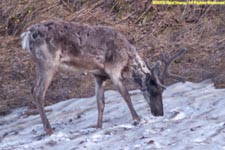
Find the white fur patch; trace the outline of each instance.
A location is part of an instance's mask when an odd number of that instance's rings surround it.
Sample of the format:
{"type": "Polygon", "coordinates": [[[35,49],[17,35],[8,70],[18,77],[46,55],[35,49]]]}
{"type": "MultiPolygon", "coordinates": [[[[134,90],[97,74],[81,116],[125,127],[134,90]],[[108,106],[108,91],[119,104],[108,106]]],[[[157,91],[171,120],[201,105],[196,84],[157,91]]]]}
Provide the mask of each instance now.
{"type": "Polygon", "coordinates": [[[142,71],[146,74],[147,73],[151,74],[150,70],[148,68],[145,63],[141,58],[139,55],[136,55],[137,62],[138,62],[140,66],[142,71]]]}
{"type": "Polygon", "coordinates": [[[26,49],[30,51],[29,38],[30,31],[26,31],[28,32],[23,32],[20,37],[22,38],[22,49],[26,49]]]}

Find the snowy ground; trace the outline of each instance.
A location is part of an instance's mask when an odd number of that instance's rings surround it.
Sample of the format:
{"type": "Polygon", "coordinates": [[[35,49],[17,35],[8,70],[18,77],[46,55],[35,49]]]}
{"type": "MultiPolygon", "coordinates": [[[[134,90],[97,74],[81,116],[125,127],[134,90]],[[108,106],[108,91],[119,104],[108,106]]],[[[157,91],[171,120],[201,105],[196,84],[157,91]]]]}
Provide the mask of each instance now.
{"type": "Polygon", "coordinates": [[[47,108],[54,110],[46,114],[55,130],[55,133],[51,136],[45,136],[39,115],[29,116],[24,116],[23,113],[26,108],[15,109],[11,114],[4,117],[0,117],[0,150],[32,150],[36,149],[51,150],[116,150],[152,150],[159,149],[166,150],[170,149],[177,150],[198,150],[202,149],[207,150],[225,150],[225,89],[215,89],[210,81],[205,81],[201,83],[179,83],[169,86],[164,93],[164,110],[165,116],[161,117],[153,117],[148,107],[139,91],[131,91],[132,99],[135,108],[142,119],[141,124],[133,127],[131,116],[125,103],[116,91],[108,91],[105,93],[106,97],[106,108],[104,114],[103,129],[96,129],[92,127],[96,124],[97,114],[95,97],[79,99],[73,99],[53,105],[47,108]]]}

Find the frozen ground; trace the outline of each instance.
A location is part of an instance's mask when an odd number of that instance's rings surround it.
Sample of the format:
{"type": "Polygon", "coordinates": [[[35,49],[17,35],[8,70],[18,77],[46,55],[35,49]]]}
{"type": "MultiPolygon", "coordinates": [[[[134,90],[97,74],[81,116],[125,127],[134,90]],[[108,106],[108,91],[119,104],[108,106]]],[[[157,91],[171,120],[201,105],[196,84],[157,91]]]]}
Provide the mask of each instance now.
{"type": "Polygon", "coordinates": [[[210,81],[205,81],[201,83],[179,83],[169,86],[164,93],[164,110],[165,116],[161,117],[153,117],[148,107],[139,91],[131,91],[132,99],[135,108],[142,119],[141,125],[133,126],[131,116],[125,103],[116,91],[108,91],[105,93],[106,97],[106,108],[104,114],[103,129],[96,129],[92,127],[96,124],[97,112],[95,98],[72,99],[47,107],[54,111],[48,112],[47,115],[52,125],[55,129],[55,133],[51,136],[45,136],[39,115],[31,116],[26,116],[22,114],[26,108],[15,109],[11,114],[4,117],[0,117],[0,150],[37,150],[41,149],[46,150],[111,150],[153,150],[158,149],[166,150],[170,149],[175,150],[221,150],[225,149],[225,89],[215,89],[210,81]]]}

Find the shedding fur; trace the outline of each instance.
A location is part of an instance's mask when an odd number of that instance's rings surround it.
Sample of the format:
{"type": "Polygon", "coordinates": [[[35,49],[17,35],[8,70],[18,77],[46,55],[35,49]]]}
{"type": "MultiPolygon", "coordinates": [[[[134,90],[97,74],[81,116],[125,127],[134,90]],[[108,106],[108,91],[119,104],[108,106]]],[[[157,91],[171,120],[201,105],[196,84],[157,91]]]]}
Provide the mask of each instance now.
{"type": "MultiPolygon", "coordinates": [[[[49,134],[54,133],[44,111],[44,97],[55,73],[62,69],[75,70],[92,73],[94,75],[96,82],[96,95],[98,110],[98,116],[97,127],[102,128],[102,121],[104,106],[104,84],[105,80],[110,79],[116,87],[126,102],[132,117],[134,121],[138,122],[140,119],[133,107],[129,94],[123,83],[123,78],[131,78],[139,84],[142,89],[148,89],[147,86],[151,85],[147,83],[147,75],[152,76],[152,74],[145,63],[138,54],[135,47],[131,44],[129,42],[124,35],[110,27],[102,26],[92,26],[59,20],[57,21],[52,20],[48,21],[43,21],[37,24],[30,26],[25,32],[21,34],[22,42],[22,48],[28,50],[31,54],[36,65],[37,74],[35,86],[32,93],[37,107],[39,111],[45,131],[49,134]]],[[[150,104],[150,99],[156,101],[162,101],[161,93],[159,92],[157,96],[151,97],[151,91],[145,91],[145,96],[148,103],[150,104]]],[[[157,115],[162,115],[163,105],[156,105],[160,106],[155,109],[157,115]]],[[[161,91],[161,87],[156,86],[155,89],[161,91]]],[[[150,78],[152,82],[155,78],[150,78]]],[[[151,90],[154,88],[148,88],[151,90]]]]}

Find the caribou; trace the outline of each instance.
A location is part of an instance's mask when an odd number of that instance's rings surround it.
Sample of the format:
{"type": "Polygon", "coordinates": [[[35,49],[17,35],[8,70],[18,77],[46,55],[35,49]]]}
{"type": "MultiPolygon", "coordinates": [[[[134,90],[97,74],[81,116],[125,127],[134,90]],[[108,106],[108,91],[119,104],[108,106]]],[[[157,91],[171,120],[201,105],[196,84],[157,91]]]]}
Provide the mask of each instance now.
{"type": "Polygon", "coordinates": [[[173,56],[162,54],[161,57],[162,59],[158,61],[151,66],[139,55],[134,45],[131,44],[123,34],[111,27],[103,26],[93,26],[60,20],[46,20],[30,26],[21,34],[22,42],[22,48],[28,50],[36,66],[36,78],[35,83],[32,89],[32,93],[34,100],[42,121],[45,132],[50,135],[54,132],[49,122],[45,113],[44,106],[45,95],[55,73],[64,70],[79,72],[85,72],[93,74],[95,81],[95,90],[97,102],[98,113],[97,124],[97,128],[101,128],[102,126],[103,113],[105,105],[104,93],[105,81],[109,79],[115,86],[127,104],[132,117],[134,121],[139,122],[140,119],[133,106],[128,91],[124,85],[123,80],[128,78],[134,81],[142,92],[154,116],[164,116],[163,108],[162,93],[165,88],[164,81],[166,77],[172,78],[180,81],[184,81],[183,77],[171,73],[169,69],[172,62],[183,54],[187,49],[182,49],[173,56]],[[164,68],[160,67],[163,62],[164,64],[164,68]]]}

